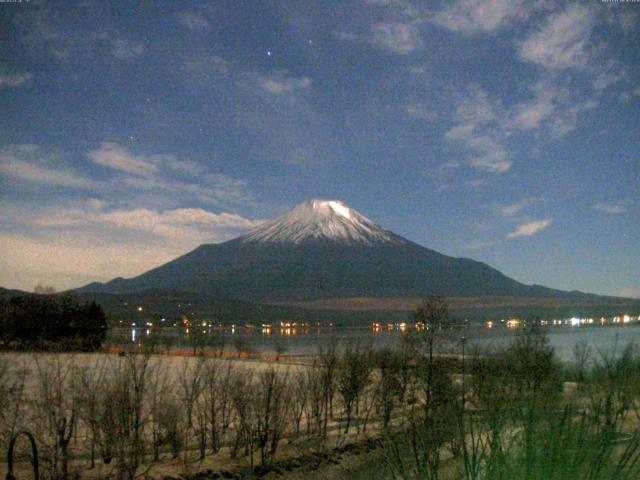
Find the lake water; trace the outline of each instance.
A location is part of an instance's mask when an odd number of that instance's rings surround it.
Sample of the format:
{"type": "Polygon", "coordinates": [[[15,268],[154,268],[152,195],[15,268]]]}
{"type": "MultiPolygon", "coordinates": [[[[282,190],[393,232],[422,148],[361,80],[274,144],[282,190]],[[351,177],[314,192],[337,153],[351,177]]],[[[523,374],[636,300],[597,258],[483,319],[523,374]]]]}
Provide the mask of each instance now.
{"type": "MultiPolygon", "coordinates": [[[[254,352],[273,354],[280,345],[288,355],[306,355],[316,353],[319,346],[326,346],[332,341],[336,341],[340,349],[352,341],[371,346],[375,349],[388,348],[398,348],[403,340],[404,334],[397,329],[376,331],[365,327],[322,329],[313,327],[293,330],[265,331],[258,329],[206,330],[206,334],[216,339],[217,344],[223,343],[226,351],[233,352],[241,348],[254,352]]],[[[568,362],[572,361],[574,346],[585,341],[591,346],[594,355],[621,352],[630,341],[640,345],[640,323],[635,322],[624,325],[589,325],[548,327],[547,332],[550,344],[554,347],[559,358],[568,362]]],[[[448,353],[460,353],[460,339],[463,335],[467,340],[466,345],[506,345],[512,340],[517,331],[505,328],[490,329],[481,324],[442,332],[442,351],[448,353]]],[[[113,330],[110,336],[110,344],[139,344],[151,335],[151,330],[143,328],[121,329],[113,330]]],[[[189,337],[182,328],[164,329],[161,335],[173,337],[172,348],[187,349],[190,345],[189,337]]]]}

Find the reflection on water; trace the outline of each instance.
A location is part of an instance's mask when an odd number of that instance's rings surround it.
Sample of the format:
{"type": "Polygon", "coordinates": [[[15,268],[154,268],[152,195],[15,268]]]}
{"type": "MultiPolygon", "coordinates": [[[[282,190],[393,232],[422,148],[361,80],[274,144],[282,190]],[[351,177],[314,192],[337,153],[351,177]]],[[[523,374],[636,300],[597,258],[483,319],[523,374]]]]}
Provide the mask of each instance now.
{"type": "MultiPolygon", "coordinates": [[[[375,322],[367,326],[335,327],[331,324],[314,324],[302,322],[284,322],[264,324],[223,325],[203,322],[196,325],[190,322],[178,327],[161,327],[148,322],[143,325],[129,328],[114,328],[110,333],[109,343],[121,345],[155,345],[168,348],[190,348],[197,343],[212,349],[231,350],[242,347],[254,352],[267,353],[284,350],[291,355],[316,353],[317,347],[335,339],[340,346],[355,341],[369,345],[374,348],[397,348],[408,334],[418,332],[425,328],[423,324],[404,323],[383,323],[375,322]]],[[[620,351],[630,341],[640,342],[640,317],[625,316],[604,319],[576,318],[543,321],[551,344],[561,359],[569,362],[572,358],[574,346],[585,339],[597,353],[620,351]]],[[[479,323],[464,323],[442,327],[439,331],[445,353],[455,353],[459,347],[459,339],[464,336],[471,344],[486,345],[507,343],[527,323],[518,319],[506,319],[479,323]]]]}

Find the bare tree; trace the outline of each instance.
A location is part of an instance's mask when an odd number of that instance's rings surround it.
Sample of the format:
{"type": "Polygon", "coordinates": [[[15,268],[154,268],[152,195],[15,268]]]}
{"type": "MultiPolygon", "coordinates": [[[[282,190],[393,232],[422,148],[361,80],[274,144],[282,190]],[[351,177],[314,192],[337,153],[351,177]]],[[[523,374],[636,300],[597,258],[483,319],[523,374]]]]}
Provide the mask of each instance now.
{"type": "Polygon", "coordinates": [[[348,345],[342,358],[340,364],[340,369],[338,373],[338,390],[342,398],[346,419],[345,434],[348,433],[351,423],[353,412],[358,410],[360,397],[369,381],[371,369],[369,359],[369,352],[361,349],[359,345],[348,345]]]}
{"type": "Polygon", "coordinates": [[[193,412],[196,402],[202,391],[203,385],[202,373],[204,362],[202,358],[198,358],[195,362],[184,361],[178,380],[181,394],[181,400],[184,408],[186,425],[190,430],[193,426],[193,412]]]}
{"type": "Polygon", "coordinates": [[[151,434],[152,455],[153,461],[158,461],[160,454],[160,447],[165,441],[163,434],[163,421],[166,410],[166,406],[170,400],[170,392],[175,392],[175,385],[173,377],[169,375],[160,361],[157,366],[151,372],[148,378],[148,400],[147,402],[149,410],[148,414],[151,434]]]}
{"type": "Polygon", "coordinates": [[[0,445],[4,446],[8,444],[10,438],[19,426],[19,421],[22,417],[21,407],[23,404],[25,387],[26,369],[7,354],[0,354],[0,445]]]}
{"type": "Polygon", "coordinates": [[[34,397],[36,409],[36,424],[42,429],[40,437],[48,448],[48,458],[52,475],[63,480],[68,480],[69,476],[69,445],[77,423],[80,400],[78,395],[80,375],[73,357],[64,357],[60,355],[50,355],[44,356],[34,355],[33,359],[36,366],[36,392],[34,397]]]}
{"type": "Polygon", "coordinates": [[[246,341],[242,336],[238,335],[233,338],[233,345],[236,350],[238,354],[238,358],[239,358],[243,355],[241,354],[248,352],[248,345],[246,341]]]}
{"type": "Polygon", "coordinates": [[[260,453],[261,463],[265,465],[272,462],[286,425],[288,405],[288,374],[279,374],[271,368],[260,373],[255,390],[256,397],[254,403],[256,409],[255,420],[255,435],[260,453]]]}
{"type": "Polygon", "coordinates": [[[220,448],[222,437],[228,428],[229,418],[229,414],[231,406],[229,389],[233,370],[232,364],[221,365],[218,361],[209,359],[204,364],[202,375],[203,377],[203,384],[202,407],[205,415],[204,420],[206,424],[205,426],[208,431],[209,441],[212,453],[218,452],[220,448]]]}
{"type": "Polygon", "coordinates": [[[301,422],[309,401],[310,387],[308,375],[305,371],[297,371],[293,376],[291,383],[291,406],[293,418],[295,426],[295,431],[296,435],[300,434],[300,428],[301,422]]]}
{"type": "Polygon", "coordinates": [[[56,293],[56,289],[52,286],[48,285],[45,285],[41,283],[38,283],[34,289],[34,293],[40,295],[52,295],[56,293]]]}
{"type": "Polygon", "coordinates": [[[404,394],[404,388],[402,374],[402,361],[400,356],[389,350],[386,349],[379,352],[376,358],[379,371],[379,379],[376,386],[375,392],[378,408],[382,413],[383,427],[387,428],[390,422],[393,411],[396,405],[401,401],[404,394]]]}
{"type": "Polygon", "coordinates": [[[324,424],[322,430],[324,435],[326,434],[329,417],[333,417],[333,401],[335,392],[336,376],[336,372],[338,367],[337,344],[336,338],[332,336],[326,348],[320,347],[318,354],[323,371],[323,380],[324,400],[325,404],[323,408],[324,414],[324,424]]]}
{"type": "Polygon", "coordinates": [[[244,375],[234,375],[233,380],[230,386],[231,394],[231,398],[235,414],[234,418],[235,436],[231,450],[232,459],[236,457],[239,449],[244,447],[245,451],[245,455],[250,455],[252,466],[253,464],[253,452],[254,444],[253,429],[255,411],[252,404],[254,396],[254,388],[252,374],[250,373],[244,375]]]}
{"type": "Polygon", "coordinates": [[[160,444],[168,444],[171,450],[173,459],[177,459],[184,445],[183,418],[180,407],[180,400],[173,396],[167,398],[163,407],[159,413],[159,424],[161,433],[160,444]]]}
{"type": "Polygon", "coordinates": [[[151,369],[148,355],[127,354],[116,361],[111,372],[109,398],[110,404],[105,407],[105,427],[112,429],[107,433],[113,436],[113,440],[117,462],[117,477],[133,480],[144,454],[144,429],[146,421],[144,407],[144,402],[147,391],[147,380],[151,369]]]}
{"type": "Polygon", "coordinates": [[[324,438],[326,430],[326,421],[328,405],[327,396],[327,376],[315,359],[312,366],[306,370],[308,394],[308,400],[306,406],[307,432],[309,438],[315,433],[324,438]]]}
{"type": "Polygon", "coordinates": [[[95,467],[97,448],[100,443],[101,428],[100,421],[100,402],[103,391],[102,387],[105,376],[105,371],[103,362],[99,359],[90,365],[81,369],[79,386],[80,404],[79,417],[89,437],[90,463],[91,468],[95,467]]]}
{"type": "Polygon", "coordinates": [[[276,355],[276,361],[279,361],[282,355],[287,352],[287,346],[284,340],[281,336],[277,336],[274,340],[274,347],[276,355]]]}

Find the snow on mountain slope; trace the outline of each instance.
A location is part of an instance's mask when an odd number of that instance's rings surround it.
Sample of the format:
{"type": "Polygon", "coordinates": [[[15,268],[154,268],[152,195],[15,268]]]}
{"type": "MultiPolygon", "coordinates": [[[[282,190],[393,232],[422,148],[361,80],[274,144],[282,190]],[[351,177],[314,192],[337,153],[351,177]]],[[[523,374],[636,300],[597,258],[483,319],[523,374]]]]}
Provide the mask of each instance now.
{"type": "Polygon", "coordinates": [[[348,244],[373,244],[384,243],[403,244],[407,241],[389,231],[383,229],[367,218],[339,201],[330,200],[313,199],[304,202],[283,215],[262,225],[253,231],[239,238],[240,242],[281,243],[301,244],[310,241],[326,240],[348,244]]]}

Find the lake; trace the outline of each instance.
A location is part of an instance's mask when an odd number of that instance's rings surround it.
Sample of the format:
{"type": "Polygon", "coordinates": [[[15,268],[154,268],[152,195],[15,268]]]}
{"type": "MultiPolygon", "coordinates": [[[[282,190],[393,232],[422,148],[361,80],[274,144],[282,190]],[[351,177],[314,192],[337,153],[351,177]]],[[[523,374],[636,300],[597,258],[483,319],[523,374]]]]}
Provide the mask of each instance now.
{"type": "MultiPolygon", "coordinates": [[[[351,342],[369,345],[375,349],[399,347],[404,337],[403,331],[395,327],[389,330],[365,327],[341,328],[327,328],[306,327],[274,330],[249,328],[203,329],[203,334],[210,337],[218,349],[221,343],[226,351],[232,352],[242,348],[252,352],[273,354],[280,347],[289,355],[306,355],[316,353],[319,346],[326,346],[332,341],[336,341],[340,349],[351,342]]],[[[550,343],[554,347],[559,358],[564,361],[572,361],[574,345],[587,341],[595,355],[619,352],[631,341],[640,345],[640,323],[633,322],[625,325],[607,325],[547,326],[547,333],[550,343]]],[[[459,327],[453,330],[443,330],[441,351],[448,353],[460,353],[460,338],[464,336],[468,347],[475,345],[506,345],[517,333],[518,329],[509,329],[501,326],[487,329],[484,323],[459,327]]],[[[143,328],[114,328],[109,336],[109,344],[124,345],[141,344],[153,334],[151,329],[143,328]]],[[[189,349],[191,336],[182,328],[163,328],[159,336],[172,338],[172,348],[189,349]]]]}

